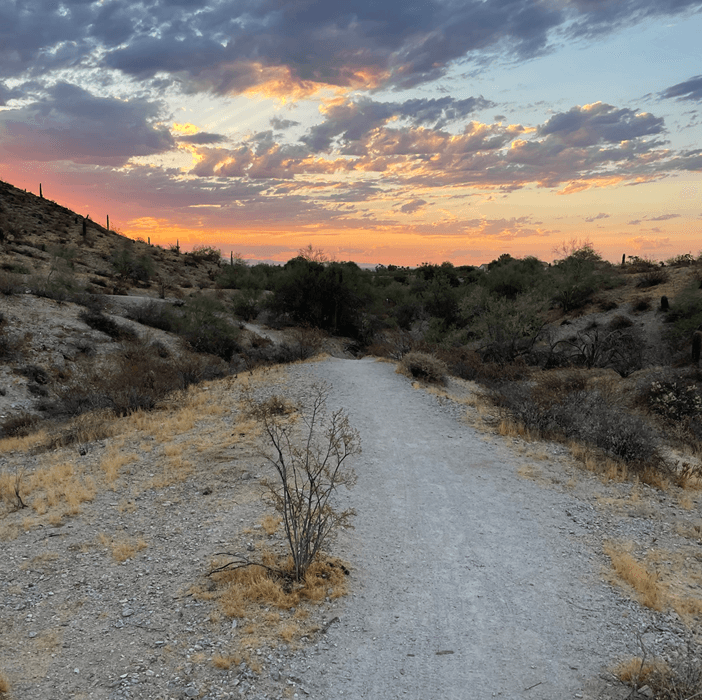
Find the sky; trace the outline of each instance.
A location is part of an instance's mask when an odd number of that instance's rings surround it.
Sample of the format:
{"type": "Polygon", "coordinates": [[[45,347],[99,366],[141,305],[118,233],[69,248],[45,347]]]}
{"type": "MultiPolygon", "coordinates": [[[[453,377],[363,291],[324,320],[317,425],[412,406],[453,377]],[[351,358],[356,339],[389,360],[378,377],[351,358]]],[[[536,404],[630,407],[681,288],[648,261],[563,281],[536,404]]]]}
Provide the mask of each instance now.
{"type": "Polygon", "coordinates": [[[423,262],[481,265],[504,253],[554,260],[564,245],[588,241],[608,260],[621,260],[622,253],[660,260],[702,249],[702,0],[101,0],[0,0],[0,179],[44,196],[119,230],[166,246],[178,241],[183,250],[206,244],[251,260],[286,261],[311,244],[334,259],[369,264],[417,265],[423,262]]]}

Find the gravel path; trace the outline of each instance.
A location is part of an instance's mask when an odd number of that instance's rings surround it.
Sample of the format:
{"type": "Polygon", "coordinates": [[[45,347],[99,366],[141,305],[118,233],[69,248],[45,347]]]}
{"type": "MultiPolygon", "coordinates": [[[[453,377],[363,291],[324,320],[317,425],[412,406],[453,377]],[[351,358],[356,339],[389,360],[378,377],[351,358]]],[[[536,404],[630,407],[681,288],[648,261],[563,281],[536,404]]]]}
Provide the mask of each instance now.
{"type": "Polygon", "coordinates": [[[302,666],[313,697],[386,699],[541,698],[583,697],[583,687],[631,641],[633,631],[620,624],[630,608],[600,580],[601,563],[584,542],[568,511],[580,506],[574,499],[517,476],[514,454],[465,425],[455,404],[440,405],[434,396],[411,387],[410,381],[396,374],[394,365],[368,360],[354,361],[331,359],[297,369],[331,385],[330,406],[343,405],[363,437],[363,453],[356,466],[359,482],[349,499],[357,511],[355,530],[346,543],[362,587],[342,612],[340,624],[330,627],[326,642],[311,650],[302,666]]]}

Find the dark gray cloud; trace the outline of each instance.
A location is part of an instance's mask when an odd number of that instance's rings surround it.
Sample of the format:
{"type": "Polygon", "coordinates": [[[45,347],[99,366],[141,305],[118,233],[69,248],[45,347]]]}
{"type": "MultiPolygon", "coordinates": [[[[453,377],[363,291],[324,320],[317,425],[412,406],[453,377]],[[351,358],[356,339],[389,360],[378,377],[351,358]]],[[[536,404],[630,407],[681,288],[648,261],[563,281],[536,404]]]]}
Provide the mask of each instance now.
{"type": "Polygon", "coordinates": [[[0,80],[0,106],[5,106],[9,100],[24,97],[24,93],[21,89],[17,88],[10,89],[0,80]]]}
{"type": "Polygon", "coordinates": [[[676,218],[678,218],[682,215],[678,214],[664,214],[654,217],[650,217],[646,220],[653,221],[664,221],[676,218]]]}
{"type": "Polygon", "coordinates": [[[400,212],[407,214],[412,214],[419,210],[428,203],[423,199],[415,198],[400,207],[400,212]]]}
{"type": "Polygon", "coordinates": [[[203,145],[217,143],[227,140],[226,136],[220,134],[205,132],[199,132],[195,134],[183,135],[177,135],[175,138],[177,141],[187,143],[199,145],[203,145]]]}
{"type": "Polygon", "coordinates": [[[688,100],[702,101],[702,75],[698,75],[686,81],[679,83],[668,88],[661,93],[661,97],[666,98],[676,98],[688,100]]]}
{"type": "Polygon", "coordinates": [[[208,90],[219,94],[240,92],[270,80],[352,87],[410,87],[441,77],[453,61],[499,52],[508,57],[531,57],[550,50],[550,43],[567,37],[599,34],[652,17],[675,16],[700,10],[700,0],[572,0],[562,3],[527,0],[382,0],[144,0],[106,0],[100,3],[89,0],[7,0],[0,4],[0,77],[44,74],[54,68],[69,68],[87,64],[114,68],[137,78],[176,77],[187,91],[208,90]]]}
{"type": "Polygon", "coordinates": [[[585,220],[586,222],[591,223],[597,220],[605,219],[606,218],[610,218],[610,215],[606,213],[598,213],[597,215],[590,217],[586,217],[585,220]]]}
{"type": "Polygon", "coordinates": [[[576,106],[567,112],[554,115],[539,129],[539,135],[553,138],[566,145],[585,147],[605,143],[617,143],[642,137],[660,134],[664,131],[664,123],[662,118],[658,118],[649,113],[638,113],[634,110],[626,108],[618,109],[605,103],[596,103],[585,107],[576,106]]]}
{"type": "Polygon", "coordinates": [[[599,35],[607,34],[624,26],[629,25],[648,19],[687,14],[700,11],[702,4],[699,0],[571,0],[571,5],[576,12],[567,28],[567,33],[575,37],[593,37],[599,35]]]}
{"type": "Polygon", "coordinates": [[[274,129],[279,130],[285,130],[291,127],[296,126],[300,124],[300,122],[292,120],[285,119],[281,119],[277,117],[272,117],[269,122],[274,129]]]}
{"type": "Polygon", "coordinates": [[[130,157],[151,155],[168,151],[176,145],[167,128],[155,124],[162,112],[160,104],[137,98],[128,101],[96,96],[74,85],[66,83],[57,83],[29,105],[0,112],[0,151],[23,159],[44,161],[65,160],[77,163],[123,165],[130,157]]]}

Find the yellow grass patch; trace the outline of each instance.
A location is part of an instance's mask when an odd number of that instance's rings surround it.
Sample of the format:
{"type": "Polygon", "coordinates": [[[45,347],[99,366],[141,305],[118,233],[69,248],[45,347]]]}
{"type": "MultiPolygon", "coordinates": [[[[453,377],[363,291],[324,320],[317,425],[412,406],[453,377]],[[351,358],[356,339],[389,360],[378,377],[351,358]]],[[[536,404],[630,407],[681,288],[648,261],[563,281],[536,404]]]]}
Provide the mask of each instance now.
{"type": "Polygon", "coordinates": [[[0,672],[0,696],[4,696],[10,692],[10,683],[8,678],[4,672],[0,672]]]}
{"type": "Polygon", "coordinates": [[[98,536],[98,541],[103,545],[110,549],[113,557],[116,561],[121,562],[125,561],[134,557],[138,551],[145,549],[148,545],[146,541],[142,538],[129,538],[113,539],[101,532],[98,536]]]}
{"type": "Polygon", "coordinates": [[[261,521],[261,525],[265,532],[271,537],[277,530],[279,526],[282,521],[280,517],[270,515],[266,515],[261,521]]]}
{"type": "Polygon", "coordinates": [[[100,466],[104,472],[107,483],[113,485],[116,480],[119,476],[122,468],[131,463],[138,461],[139,457],[136,453],[125,453],[121,452],[121,445],[117,444],[111,446],[101,461],[100,466]]]}
{"type": "Polygon", "coordinates": [[[623,582],[632,589],[638,601],[645,606],[658,611],[662,611],[666,601],[665,592],[659,582],[659,576],[655,571],[651,571],[643,564],[637,561],[623,546],[608,542],[604,544],[604,551],[610,559],[618,582],[623,582]]]}
{"type": "Polygon", "coordinates": [[[644,662],[641,657],[634,657],[622,661],[612,669],[613,674],[619,678],[624,683],[638,687],[643,687],[654,676],[666,673],[668,668],[663,662],[657,660],[644,662]]]}
{"type": "MultiPolygon", "coordinates": [[[[319,603],[327,598],[334,599],[347,593],[345,567],[337,558],[322,558],[311,565],[303,582],[297,583],[280,576],[261,566],[254,565],[213,574],[206,586],[193,587],[190,592],[194,597],[215,602],[222,613],[231,618],[245,618],[250,621],[241,629],[242,638],[241,642],[244,647],[255,647],[254,638],[275,635],[282,636],[286,641],[304,634],[299,622],[307,618],[308,612],[304,610],[304,602],[319,603]],[[295,607],[294,616],[283,620],[279,611],[288,611],[295,607]]],[[[278,560],[271,552],[264,552],[261,559],[267,566],[285,571],[292,570],[290,559],[278,560]]],[[[226,561],[213,561],[213,569],[222,566],[226,561]]]]}

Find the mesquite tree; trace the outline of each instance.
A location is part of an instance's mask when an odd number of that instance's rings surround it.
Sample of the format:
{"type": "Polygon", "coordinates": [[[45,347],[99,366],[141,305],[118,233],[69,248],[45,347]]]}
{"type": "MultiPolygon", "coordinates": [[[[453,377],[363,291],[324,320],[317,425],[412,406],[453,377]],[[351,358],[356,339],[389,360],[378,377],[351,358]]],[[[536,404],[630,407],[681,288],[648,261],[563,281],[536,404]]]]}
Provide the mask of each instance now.
{"type": "Polygon", "coordinates": [[[339,486],[351,487],[356,481],[356,476],[346,460],[360,452],[360,435],[350,426],[347,415],[342,409],[329,413],[326,407],[328,388],[323,385],[315,385],[311,406],[300,409],[300,421],[290,420],[285,402],[277,396],[263,402],[251,403],[251,414],[261,422],[270,447],[261,453],[275,469],[275,478],[264,480],[264,485],[282,519],[294,567],[293,576],[297,581],[302,579],[327,538],[337,527],[347,525],[354,514],[353,509],[337,510],[332,503],[332,497],[339,486]]]}

